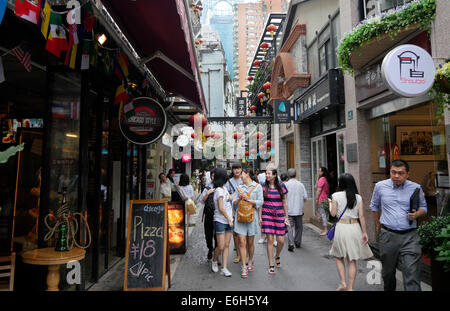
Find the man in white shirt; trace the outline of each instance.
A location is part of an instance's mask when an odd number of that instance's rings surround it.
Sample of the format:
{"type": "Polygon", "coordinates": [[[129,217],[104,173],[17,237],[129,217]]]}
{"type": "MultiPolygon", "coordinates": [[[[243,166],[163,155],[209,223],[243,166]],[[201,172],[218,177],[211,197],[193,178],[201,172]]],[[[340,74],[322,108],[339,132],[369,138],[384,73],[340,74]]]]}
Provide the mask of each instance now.
{"type": "Polygon", "coordinates": [[[302,233],[303,227],[302,223],[304,203],[307,199],[307,195],[306,190],[304,186],[301,182],[296,179],[296,171],[293,167],[288,170],[288,174],[289,180],[285,184],[288,190],[287,198],[288,204],[288,211],[289,221],[291,225],[288,228],[288,251],[293,252],[294,250],[294,243],[296,248],[300,248],[301,246],[302,233]],[[294,230],[295,232],[295,238],[294,235],[294,230]]]}

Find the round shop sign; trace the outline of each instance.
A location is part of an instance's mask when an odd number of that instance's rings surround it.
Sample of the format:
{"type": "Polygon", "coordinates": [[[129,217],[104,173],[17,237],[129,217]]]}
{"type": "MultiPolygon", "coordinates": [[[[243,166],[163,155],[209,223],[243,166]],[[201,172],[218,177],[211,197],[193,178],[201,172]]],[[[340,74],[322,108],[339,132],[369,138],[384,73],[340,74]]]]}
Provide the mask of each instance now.
{"type": "Polygon", "coordinates": [[[167,118],[165,110],[158,102],[151,98],[145,97],[139,97],[124,105],[119,115],[119,126],[122,133],[126,139],[133,143],[143,145],[152,143],[156,141],[165,133],[167,125],[167,118]]]}
{"type": "Polygon", "coordinates": [[[417,97],[426,94],[433,85],[435,76],[435,66],[431,55],[424,49],[416,45],[406,44],[397,47],[390,51],[384,58],[382,64],[382,78],[391,91],[403,97],[417,97]]]}

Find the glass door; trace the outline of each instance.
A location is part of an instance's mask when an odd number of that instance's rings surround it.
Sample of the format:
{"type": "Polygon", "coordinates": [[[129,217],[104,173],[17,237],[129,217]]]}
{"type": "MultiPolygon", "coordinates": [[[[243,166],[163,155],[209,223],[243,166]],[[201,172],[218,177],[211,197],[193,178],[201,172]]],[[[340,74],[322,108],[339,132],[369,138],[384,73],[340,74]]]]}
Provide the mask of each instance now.
{"type": "Polygon", "coordinates": [[[336,133],[337,156],[337,177],[339,178],[340,175],[346,172],[345,150],[345,131],[340,131],[336,133]]]}

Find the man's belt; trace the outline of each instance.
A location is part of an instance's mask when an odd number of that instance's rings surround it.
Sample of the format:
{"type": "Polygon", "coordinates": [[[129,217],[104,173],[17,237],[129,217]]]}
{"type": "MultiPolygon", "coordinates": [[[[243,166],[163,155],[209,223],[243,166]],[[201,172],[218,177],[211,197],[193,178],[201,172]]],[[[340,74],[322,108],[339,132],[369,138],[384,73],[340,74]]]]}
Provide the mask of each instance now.
{"type": "Polygon", "coordinates": [[[395,233],[402,234],[403,234],[416,230],[416,228],[413,228],[405,230],[394,230],[387,227],[383,225],[381,225],[381,227],[388,231],[395,233]]]}

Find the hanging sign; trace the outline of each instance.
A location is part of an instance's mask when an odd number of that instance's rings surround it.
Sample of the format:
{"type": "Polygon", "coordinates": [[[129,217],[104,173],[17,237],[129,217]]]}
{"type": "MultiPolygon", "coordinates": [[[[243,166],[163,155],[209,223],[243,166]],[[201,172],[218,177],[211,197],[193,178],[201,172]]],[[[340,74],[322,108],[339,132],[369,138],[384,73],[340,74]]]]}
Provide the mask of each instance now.
{"type": "Polygon", "coordinates": [[[418,46],[410,44],[397,46],[385,56],[382,63],[382,78],[391,91],[403,97],[417,97],[426,94],[433,85],[435,77],[435,66],[431,55],[425,50],[418,46]]]}
{"type": "Polygon", "coordinates": [[[143,145],[150,144],[158,140],[166,132],[167,122],[167,116],[165,110],[158,102],[151,98],[147,97],[140,97],[133,100],[129,104],[124,104],[123,109],[119,115],[119,126],[124,137],[135,144],[143,145]]]}
{"type": "Polygon", "coordinates": [[[291,105],[290,101],[286,100],[274,100],[273,103],[274,119],[274,123],[277,124],[286,123],[290,123],[293,119],[291,113],[291,105]]]}

